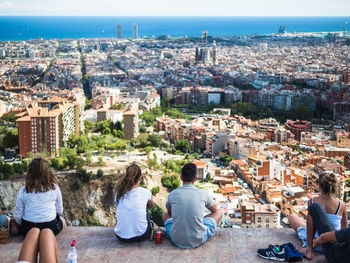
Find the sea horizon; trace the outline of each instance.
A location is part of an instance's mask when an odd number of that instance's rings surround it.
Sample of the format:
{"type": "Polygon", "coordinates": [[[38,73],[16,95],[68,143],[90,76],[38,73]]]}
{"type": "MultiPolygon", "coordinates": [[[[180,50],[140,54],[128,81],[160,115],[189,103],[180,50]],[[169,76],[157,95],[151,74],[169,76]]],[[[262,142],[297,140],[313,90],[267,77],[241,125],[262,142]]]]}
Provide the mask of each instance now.
{"type": "Polygon", "coordinates": [[[138,34],[140,38],[147,38],[168,35],[171,37],[200,37],[203,30],[207,30],[209,36],[221,37],[226,36],[265,35],[278,32],[279,27],[283,25],[287,33],[338,32],[344,31],[344,27],[349,28],[350,17],[338,16],[0,16],[0,26],[2,29],[0,33],[0,41],[20,41],[34,39],[62,39],[101,38],[117,38],[117,24],[120,24],[122,28],[122,38],[132,38],[132,26],[134,23],[138,24],[138,34]]]}

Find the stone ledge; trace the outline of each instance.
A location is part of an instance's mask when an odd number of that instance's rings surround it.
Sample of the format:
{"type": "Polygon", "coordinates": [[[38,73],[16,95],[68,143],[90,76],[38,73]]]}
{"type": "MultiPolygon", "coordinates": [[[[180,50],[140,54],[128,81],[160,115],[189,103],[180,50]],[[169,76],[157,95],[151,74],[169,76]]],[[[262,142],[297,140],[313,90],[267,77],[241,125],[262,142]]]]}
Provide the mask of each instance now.
{"type": "MultiPolygon", "coordinates": [[[[204,244],[195,249],[180,249],[171,244],[167,238],[163,239],[163,243],[157,246],[154,241],[148,241],[136,243],[121,243],[115,237],[112,228],[100,227],[69,227],[57,236],[58,248],[59,252],[60,262],[67,262],[67,257],[70,244],[73,239],[77,239],[78,262],[90,263],[103,263],[108,262],[119,263],[160,263],[164,262],[181,263],[209,263],[222,262],[226,263],[235,262],[243,263],[260,262],[272,262],[258,257],[256,251],[259,248],[265,248],[270,244],[282,244],[287,242],[291,242],[296,245],[301,244],[292,229],[217,229],[213,237],[204,244]]],[[[16,237],[8,244],[4,245],[0,245],[0,262],[5,263],[16,262],[23,240],[21,237],[16,237]]],[[[320,262],[325,263],[326,261],[322,255],[315,254],[314,260],[309,262],[320,262]]]]}

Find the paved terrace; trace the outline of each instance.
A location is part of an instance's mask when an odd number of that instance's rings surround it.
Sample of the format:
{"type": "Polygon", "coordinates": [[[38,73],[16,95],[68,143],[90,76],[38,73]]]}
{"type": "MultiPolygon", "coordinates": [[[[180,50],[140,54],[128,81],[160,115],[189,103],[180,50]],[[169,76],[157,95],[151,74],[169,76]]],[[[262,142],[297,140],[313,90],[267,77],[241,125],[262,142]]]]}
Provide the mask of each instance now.
{"type": "MultiPolygon", "coordinates": [[[[264,262],[274,262],[259,258],[256,253],[257,248],[264,248],[271,244],[282,244],[290,241],[297,245],[299,243],[292,229],[218,229],[213,237],[203,245],[195,249],[182,250],[172,245],[168,239],[164,239],[162,244],[156,246],[155,242],[148,241],[130,244],[122,243],[116,240],[112,228],[98,227],[70,227],[57,237],[60,262],[67,262],[67,257],[70,244],[73,239],[78,240],[76,245],[78,256],[78,262],[89,263],[87,262],[102,263],[110,262],[135,263],[169,263],[167,262],[176,263],[211,263],[220,262],[231,263],[235,262],[239,263],[264,262]]],[[[0,245],[0,262],[4,263],[15,262],[18,256],[23,239],[20,237],[15,237],[10,244],[0,245]]],[[[312,262],[321,262],[325,263],[324,256],[317,255],[312,262]]]]}

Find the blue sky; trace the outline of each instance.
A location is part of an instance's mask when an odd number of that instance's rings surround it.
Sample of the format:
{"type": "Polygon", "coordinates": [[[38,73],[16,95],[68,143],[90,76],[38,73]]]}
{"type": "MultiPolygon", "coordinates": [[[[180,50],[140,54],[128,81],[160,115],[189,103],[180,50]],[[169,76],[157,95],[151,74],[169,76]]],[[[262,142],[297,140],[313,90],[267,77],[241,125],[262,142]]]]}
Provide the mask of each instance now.
{"type": "Polygon", "coordinates": [[[55,15],[98,16],[350,16],[350,0],[0,0],[0,15],[16,15],[51,16],[55,15]]]}

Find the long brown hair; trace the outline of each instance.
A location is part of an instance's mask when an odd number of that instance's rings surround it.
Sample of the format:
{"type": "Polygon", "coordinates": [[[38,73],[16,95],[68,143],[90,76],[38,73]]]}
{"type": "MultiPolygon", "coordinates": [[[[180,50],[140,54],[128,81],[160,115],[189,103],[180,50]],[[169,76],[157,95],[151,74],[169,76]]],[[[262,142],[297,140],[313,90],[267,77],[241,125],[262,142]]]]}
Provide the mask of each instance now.
{"type": "Polygon", "coordinates": [[[123,177],[118,183],[116,189],[117,192],[116,197],[116,205],[124,195],[131,190],[132,186],[133,186],[137,183],[141,176],[141,171],[140,167],[136,164],[132,164],[126,168],[126,173],[123,177]]]}
{"type": "Polygon", "coordinates": [[[57,180],[56,178],[52,173],[47,165],[45,160],[39,157],[40,158],[34,158],[30,164],[28,170],[26,178],[25,187],[26,192],[29,193],[33,193],[31,192],[37,193],[46,192],[50,190],[54,190],[56,188],[55,184],[57,184],[57,180]]]}

